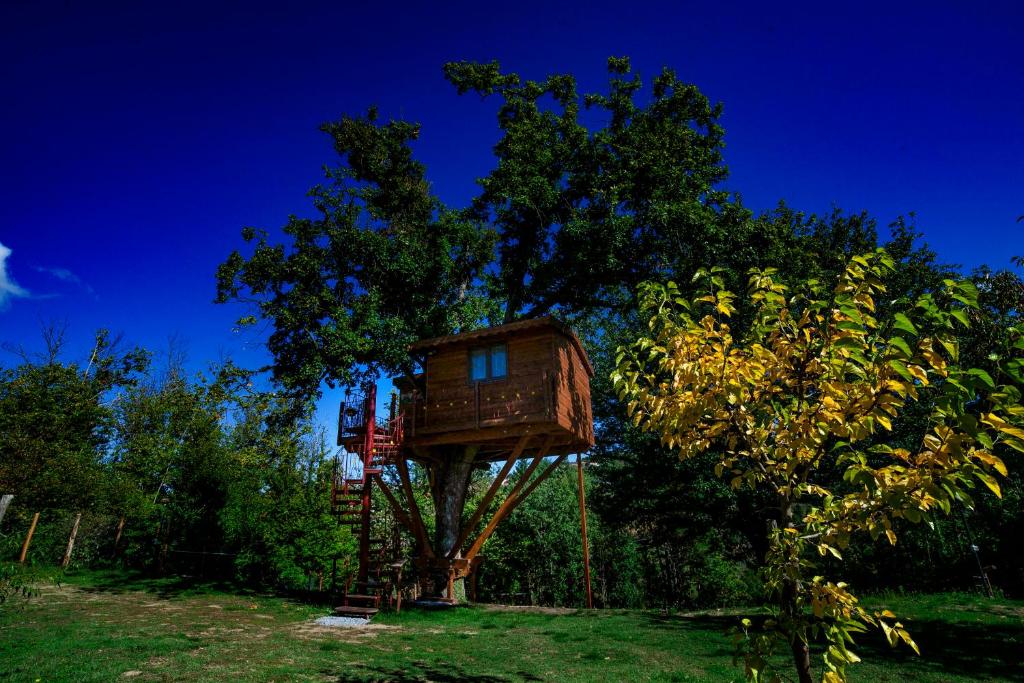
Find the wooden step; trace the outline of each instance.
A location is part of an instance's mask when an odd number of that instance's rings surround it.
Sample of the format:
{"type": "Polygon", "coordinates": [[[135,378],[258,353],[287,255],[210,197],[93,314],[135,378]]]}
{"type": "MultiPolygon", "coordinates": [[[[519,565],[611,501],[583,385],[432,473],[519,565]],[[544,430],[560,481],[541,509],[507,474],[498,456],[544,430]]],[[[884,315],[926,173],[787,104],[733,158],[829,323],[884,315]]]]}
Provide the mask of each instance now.
{"type": "Polygon", "coordinates": [[[343,600],[346,605],[355,606],[364,606],[377,607],[380,599],[377,595],[364,594],[348,593],[343,596],[343,600]]]}
{"type": "Polygon", "coordinates": [[[352,588],[362,590],[364,594],[368,594],[374,591],[382,589],[384,587],[382,582],[372,580],[367,581],[354,581],[351,585],[352,588]]]}
{"type": "Polygon", "coordinates": [[[334,612],[339,615],[344,616],[362,617],[368,619],[370,618],[379,612],[379,608],[360,606],[343,606],[334,607],[334,612]]]}

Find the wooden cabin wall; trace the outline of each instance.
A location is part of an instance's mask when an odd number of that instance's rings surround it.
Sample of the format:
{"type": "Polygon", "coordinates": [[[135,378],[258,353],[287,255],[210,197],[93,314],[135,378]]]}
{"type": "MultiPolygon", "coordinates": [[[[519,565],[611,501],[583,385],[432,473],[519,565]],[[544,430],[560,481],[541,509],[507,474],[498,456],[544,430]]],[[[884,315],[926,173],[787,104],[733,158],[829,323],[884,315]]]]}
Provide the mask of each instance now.
{"type": "Polygon", "coordinates": [[[552,384],[554,348],[560,336],[546,329],[478,344],[453,346],[442,349],[428,359],[426,367],[426,415],[421,433],[425,434],[517,423],[552,421],[552,384]],[[501,343],[507,344],[507,376],[504,380],[470,383],[468,372],[468,352],[472,347],[501,343]]]}
{"type": "Polygon", "coordinates": [[[587,367],[574,345],[568,338],[558,335],[555,351],[558,371],[554,380],[555,388],[555,412],[558,423],[573,434],[578,440],[592,445],[594,441],[590,389],[590,379],[587,367]]]}

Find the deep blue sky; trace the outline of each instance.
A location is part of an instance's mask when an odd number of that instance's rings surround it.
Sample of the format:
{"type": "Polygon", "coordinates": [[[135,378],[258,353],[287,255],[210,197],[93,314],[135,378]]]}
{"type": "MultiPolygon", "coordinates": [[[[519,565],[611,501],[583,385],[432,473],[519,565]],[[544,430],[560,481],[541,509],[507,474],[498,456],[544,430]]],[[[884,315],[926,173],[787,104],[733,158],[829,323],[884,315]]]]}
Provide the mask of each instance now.
{"type": "Polygon", "coordinates": [[[602,88],[608,55],[630,55],[638,72],[648,77],[667,64],[724,106],[729,186],[754,208],[769,208],[781,199],[805,211],[869,210],[883,225],[912,210],[930,242],[947,262],[1006,266],[1010,255],[1024,252],[1019,214],[1024,214],[1024,6],[1020,3],[849,3],[845,9],[821,9],[834,3],[584,3],[556,8],[545,3],[279,3],[276,8],[219,4],[5,1],[0,8],[1,168],[0,234],[8,294],[0,302],[0,341],[38,348],[39,321],[67,320],[71,353],[83,354],[92,331],[100,326],[123,332],[128,342],[162,350],[172,334],[186,341],[192,368],[227,354],[248,365],[263,362],[260,346],[231,332],[240,308],[213,305],[215,268],[239,242],[244,225],[278,228],[289,213],[308,213],[307,191],[334,154],[318,123],[377,104],[384,115],[420,121],[424,127],[416,150],[442,199],[457,205],[474,194],[473,180],[490,169],[496,133],[493,104],[457,95],[442,79],[441,64],[452,59],[495,60],[529,78],[566,71],[578,75],[583,92],[602,88]]]}

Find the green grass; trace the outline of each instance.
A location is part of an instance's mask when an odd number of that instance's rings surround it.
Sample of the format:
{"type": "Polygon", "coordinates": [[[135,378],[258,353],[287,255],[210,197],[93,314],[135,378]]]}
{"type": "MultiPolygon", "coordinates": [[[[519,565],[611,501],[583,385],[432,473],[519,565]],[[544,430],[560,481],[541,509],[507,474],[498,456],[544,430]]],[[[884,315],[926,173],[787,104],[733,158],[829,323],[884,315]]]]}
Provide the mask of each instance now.
{"type": "MultiPolygon", "coordinates": [[[[565,611],[498,610],[485,607],[458,608],[441,612],[407,611],[379,616],[370,630],[318,629],[310,621],[327,609],[230,587],[112,573],[91,572],[65,576],[60,587],[44,586],[30,602],[0,606],[0,681],[304,681],[362,682],[369,681],[730,681],[739,678],[724,631],[736,622],[735,613],[710,612],[669,616],[649,611],[565,611]]],[[[918,596],[882,596],[868,602],[897,612],[914,635],[924,654],[920,659],[905,649],[891,650],[877,633],[860,637],[857,649],[866,662],[852,668],[852,681],[1024,681],[1024,602],[985,599],[970,595],[945,594],[918,596]]]]}

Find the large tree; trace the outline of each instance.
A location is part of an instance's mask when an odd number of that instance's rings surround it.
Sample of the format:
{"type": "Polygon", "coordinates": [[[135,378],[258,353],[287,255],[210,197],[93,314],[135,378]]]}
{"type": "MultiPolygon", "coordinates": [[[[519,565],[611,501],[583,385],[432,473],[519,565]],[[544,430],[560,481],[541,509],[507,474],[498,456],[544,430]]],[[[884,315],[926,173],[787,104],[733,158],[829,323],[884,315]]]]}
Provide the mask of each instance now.
{"type": "MultiPolygon", "coordinates": [[[[481,324],[555,310],[569,316],[596,311],[617,320],[633,311],[632,288],[651,273],[672,273],[717,254],[735,253],[735,244],[754,233],[746,211],[715,186],[726,176],[721,157],[720,108],[668,69],[658,74],[647,93],[625,59],[611,59],[609,92],[579,97],[573,77],[559,74],[537,83],[502,71],[497,64],[451,63],[444,72],[459,92],[499,98],[498,121],[502,136],[495,148],[496,168],[480,181],[481,193],[466,209],[450,209],[430,193],[425,168],[413,158],[412,146],[420,127],[402,121],[379,122],[375,112],[324,125],[342,161],[312,193],[316,218],[290,218],[283,230],[284,244],[268,233],[247,228],[243,237],[254,244],[247,257],[234,252],[218,271],[218,301],[250,301],[256,308],[243,322],[267,321],[274,377],[298,406],[317,395],[323,383],[355,384],[382,371],[412,373],[416,365],[405,349],[415,339],[470,329],[481,324]],[[594,130],[580,123],[579,112],[585,106],[606,114],[606,124],[594,130]]],[[[434,528],[442,545],[458,537],[471,460],[454,448],[437,455],[434,528]]],[[[601,323],[590,327],[600,337],[601,323]]]]}

